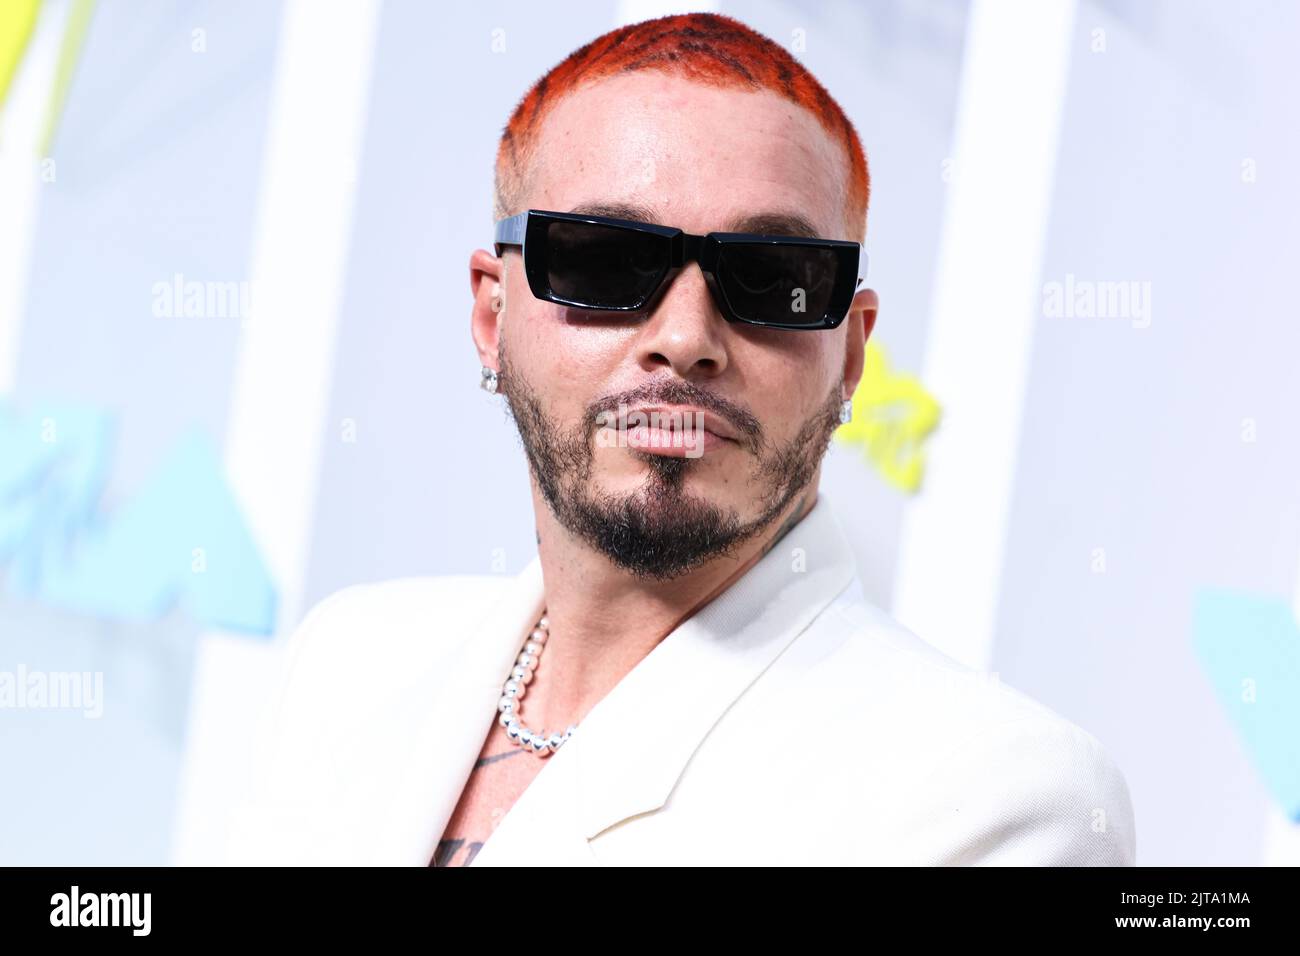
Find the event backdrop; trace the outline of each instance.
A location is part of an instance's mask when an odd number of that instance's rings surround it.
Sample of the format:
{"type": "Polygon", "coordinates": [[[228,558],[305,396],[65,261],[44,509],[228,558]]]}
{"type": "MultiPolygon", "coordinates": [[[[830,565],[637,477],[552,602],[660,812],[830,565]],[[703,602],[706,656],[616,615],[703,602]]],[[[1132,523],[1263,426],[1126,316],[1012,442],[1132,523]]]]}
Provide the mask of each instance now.
{"type": "Polygon", "coordinates": [[[1300,10],[1292,4],[1073,0],[651,3],[529,3],[7,0],[0,15],[0,585],[0,864],[192,863],[216,859],[227,812],[241,785],[250,725],[287,634],[315,602],[345,585],[405,575],[517,573],[536,553],[525,462],[500,400],[483,392],[469,332],[468,254],[491,243],[491,168],[502,124],[531,82],[575,48],[617,24],[692,8],[734,14],[792,50],[840,101],[862,135],[873,180],[867,244],[881,308],[854,417],[831,448],[822,484],[852,536],[866,594],[932,643],[1037,698],[1097,736],[1121,765],[1134,799],[1139,864],[1225,865],[1300,861],[1300,494],[1300,383],[1293,265],[1300,260],[1300,125],[1294,121],[1300,10]]]}

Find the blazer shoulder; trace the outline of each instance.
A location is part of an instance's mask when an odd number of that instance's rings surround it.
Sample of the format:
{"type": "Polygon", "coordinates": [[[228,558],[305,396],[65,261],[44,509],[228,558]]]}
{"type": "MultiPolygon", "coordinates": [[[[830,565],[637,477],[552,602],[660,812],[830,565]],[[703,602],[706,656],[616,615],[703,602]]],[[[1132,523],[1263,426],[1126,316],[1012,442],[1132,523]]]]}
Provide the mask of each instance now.
{"type": "Polygon", "coordinates": [[[347,586],[316,602],[286,640],[273,693],[278,712],[305,715],[336,711],[339,695],[357,705],[369,701],[381,707],[409,698],[439,674],[442,662],[471,634],[512,579],[488,576],[456,575],[448,576],[413,576],[347,586]]]}
{"type": "Polygon", "coordinates": [[[951,749],[918,788],[923,803],[934,802],[933,818],[949,831],[947,844],[934,860],[941,865],[1130,866],[1136,865],[1136,832],[1131,798],[1123,773],[1097,738],[1064,718],[1032,716],[981,728],[951,749]]]}
{"type": "Polygon", "coordinates": [[[402,762],[439,683],[453,677],[446,669],[450,654],[473,635],[473,629],[513,579],[506,577],[456,575],[406,577],[346,586],[316,602],[288,637],[268,694],[253,704],[258,711],[250,744],[248,789],[236,802],[226,843],[227,859],[238,862],[279,862],[323,858],[329,854],[301,822],[318,814],[333,819],[334,829],[342,835],[349,800],[389,779],[402,762]]]}
{"type": "MultiPolygon", "coordinates": [[[[997,674],[976,670],[940,651],[858,594],[835,603],[835,616],[846,627],[824,672],[868,681],[868,693],[879,705],[868,707],[873,719],[892,722],[909,747],[926,755],[910,765],[918,777],[906,790],[911,812],[931,815],[923,827],[944,840],[930,855],[933,862],[961,864],[1135,865],[1135,825],[1130,794],[1122,771],[1097,737],[1048,706],[998,679],[997,674]]],[[[862,701],[862,686],[834,697],[862,701]]]]}

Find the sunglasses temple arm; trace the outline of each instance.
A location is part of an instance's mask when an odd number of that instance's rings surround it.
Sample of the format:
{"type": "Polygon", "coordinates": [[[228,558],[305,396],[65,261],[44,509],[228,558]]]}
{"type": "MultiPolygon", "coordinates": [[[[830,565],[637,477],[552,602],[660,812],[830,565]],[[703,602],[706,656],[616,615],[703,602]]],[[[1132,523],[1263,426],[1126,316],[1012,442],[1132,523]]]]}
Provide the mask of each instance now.
{"type": "Polygon", "coordinates": [[[516,245],[523,246],[528,216],[528,210],[498,221],[495,228],[495,253],[499,258],[502,245],[516,245]]]}
{"type": "Polygon", "coordinates": [[[861,287],[867,277],[869,256],[865,248],[860,248],[859,253],[859,261],[857,279],[855,290],[861,287]]]}

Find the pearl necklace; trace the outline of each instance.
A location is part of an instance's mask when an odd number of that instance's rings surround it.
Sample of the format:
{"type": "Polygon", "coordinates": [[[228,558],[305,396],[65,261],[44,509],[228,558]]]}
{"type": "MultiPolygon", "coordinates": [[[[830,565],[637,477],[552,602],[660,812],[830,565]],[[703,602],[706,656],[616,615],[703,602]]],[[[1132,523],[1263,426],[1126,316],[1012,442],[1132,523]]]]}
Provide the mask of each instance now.
{"type": "Polygon", "coordinates": [[[498,707],[499,714],[498,722],[503,728],[509,740],[540,757],[545,757],[557,751],[571,736],[577,728],[571,724],[563,734],[555,733],[547,736],[545,731],[533,732],[522,724],[519,703],[524,696],[526,688],[533,678],[541,654],[549,635],[549,621],[544,609],[542,616],[526,642],[504,685],[498,707]]]}

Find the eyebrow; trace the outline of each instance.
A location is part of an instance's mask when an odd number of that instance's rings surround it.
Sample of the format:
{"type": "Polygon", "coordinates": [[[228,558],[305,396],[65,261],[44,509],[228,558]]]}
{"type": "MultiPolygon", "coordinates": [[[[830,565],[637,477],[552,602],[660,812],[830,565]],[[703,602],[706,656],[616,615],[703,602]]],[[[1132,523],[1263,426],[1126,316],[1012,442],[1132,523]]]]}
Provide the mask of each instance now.
{"type": "MultiPolygon", "coordinates": [[[[752,233],[761,235],[788,236],[808,238],[824,238],[816,227],[805,217],[796,213],[773,210],[740,216],[732,220],[726,229],[720,231],[752,233]]],[[[652,224],[657,223],[657,216],[649,207],[633,202],[588,202],[579,204],[568,211],[573,214],[623,219],[652,224]]]]}

